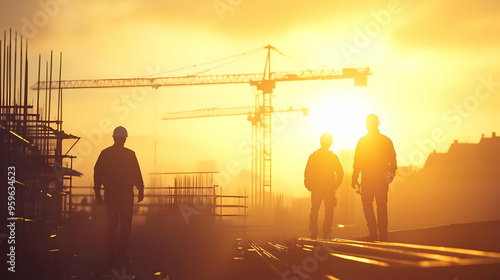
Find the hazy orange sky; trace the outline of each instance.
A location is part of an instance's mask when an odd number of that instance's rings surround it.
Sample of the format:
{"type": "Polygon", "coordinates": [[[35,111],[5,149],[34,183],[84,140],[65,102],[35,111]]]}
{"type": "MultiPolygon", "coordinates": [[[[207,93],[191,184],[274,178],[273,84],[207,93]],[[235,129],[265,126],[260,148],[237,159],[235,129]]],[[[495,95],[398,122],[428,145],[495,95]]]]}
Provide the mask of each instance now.
{"type": "MultiPolygon", "coordinates": [[[[369,79],[367,88],[354,87],[352,80],[277,83],[273,103],[275,107],[309,107],[310,115],[304,118],[298,113],[289,113],[276,116],[273,138],[273,187],[288,193],[307,194],[302,184],[302,175],[308,155],[318,147],[320,135],[327,130],[334,135],[333,151],[355,148],[357,139],[365,133],[364,120],[369,112],[379,115],[381,122],[380,131],[393,139],[400,164],[421,166],[432,148],[444,153],[453,140],[477,142],[483,133],[490,137],[492,131],[500,131],[500,75],[498,50],[500,46],[500,1],[473,1],[247,1],[243,0],[153,1],[42,0],[38,1],[2,1],[0,5],[0,30],[13,29],[30,38],[30,85],[35,84],[38,53],[47,61],[51,50],[64,53],[63,79],[142,77],[241,53],[271,44],[302,63],[303,67],[275,54],[272,67],[276,71],[354,67],[370,67],[374,73],[369,79]]],[[[127,127],[130,136],[126,146],[136,151],[145,177],[152,172],[187,171],[202,169],[213,169],[228,173],[234,182],[239,174],[227,166],[235,164],[242,169],[250,169],[248,149],[250,125],[245,116],[175,121],[158,121],[166,112],[214,107],[254,106],[254,92],[248,84],[211,86],[167,87],[157,89],[93,89],[65,90],[64,95],[64,131],[83,137],[72,152],[80,157],[76,168],[86,174],[76,183],[88,186],[92,180],[92,168],[100,150],[112,144],[110,130],[99,128],[102,121],[127,127]]],[[[233,65],[206,74],[263,72],[266,52],[262,51],[233,65]]],[[[173,74],[197,73],[195,69],[173,74]]]]}

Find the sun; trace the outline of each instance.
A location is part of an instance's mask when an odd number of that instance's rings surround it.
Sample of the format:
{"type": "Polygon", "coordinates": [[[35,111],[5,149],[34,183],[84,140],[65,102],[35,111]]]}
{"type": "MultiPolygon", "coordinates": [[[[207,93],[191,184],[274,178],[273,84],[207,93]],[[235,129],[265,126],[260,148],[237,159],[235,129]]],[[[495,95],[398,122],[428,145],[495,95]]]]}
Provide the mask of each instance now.
{"type": "Polygon", "coordinates": [[[359,138],[366,134],[365,120],[367,115],[373,113],[360,94],[349,92],[342,92],[344,93],[326,94],[319,98],[311,107],[309,113],[312,123],[311,129],[316,136],[326,132],[331,133],[334,141],[331,148],[335,150],[344,149],[354,149],[359,138]]]}

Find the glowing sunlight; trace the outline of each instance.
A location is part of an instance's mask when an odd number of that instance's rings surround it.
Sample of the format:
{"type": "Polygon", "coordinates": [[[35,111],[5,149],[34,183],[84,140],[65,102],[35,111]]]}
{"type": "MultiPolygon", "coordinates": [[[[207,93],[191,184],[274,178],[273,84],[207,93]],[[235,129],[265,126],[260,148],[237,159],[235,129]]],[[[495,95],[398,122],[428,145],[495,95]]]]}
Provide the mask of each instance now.
{"type": "Polygon", "coordinates": [[[312,132],[318,135],[324,132],[328,132],[332,134],[334,140],[332,148],[336,150],[341,149],[353,149],[360,137],[367,133],[364,125],[366,116],[371,113],[369,105],[358,95],[352,92],[345,91],[341,93],[325,95],[312,105],[310,111],[310,116],[313,123],[312,132]]]}

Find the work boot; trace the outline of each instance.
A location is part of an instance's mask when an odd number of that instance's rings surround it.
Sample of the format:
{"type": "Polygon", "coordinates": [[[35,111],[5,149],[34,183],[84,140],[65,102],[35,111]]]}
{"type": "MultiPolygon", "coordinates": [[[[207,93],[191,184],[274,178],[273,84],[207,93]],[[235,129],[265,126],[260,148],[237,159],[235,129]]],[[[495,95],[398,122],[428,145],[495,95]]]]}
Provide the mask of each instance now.
{"type": "Polygon", "coordinates": [[[358,240],[368,242],[373,242],[378,240],[378,236],[376,235],[369,235],[367,236],[362,237],[358,240]]]}
{"type": "Polygon", "coordinates": [[[378,240],[380,241],[387,242],[388,240],[388,236],[387,232],[383,233],[380,233],[379,236],[378,240]]]}
{"type": "Polygon", "coordinates": [[[324,234],[323,237],[323,239],[328,240],[332,240],[333,239],[331,234],[324,234]]]}

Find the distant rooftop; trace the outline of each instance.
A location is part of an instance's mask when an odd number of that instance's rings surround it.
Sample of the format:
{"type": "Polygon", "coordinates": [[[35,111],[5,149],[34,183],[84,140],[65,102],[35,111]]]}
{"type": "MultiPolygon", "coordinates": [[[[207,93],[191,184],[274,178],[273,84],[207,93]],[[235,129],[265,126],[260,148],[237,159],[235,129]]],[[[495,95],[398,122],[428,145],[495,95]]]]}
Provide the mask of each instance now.
{"type": "Polygon", "coordinates": [[[440,153],[434,152],[430,154],[424,166],[425,169],[435,167],[435,165],[453,165],[466,162],[479,161],[479,164],[488,164],[480,161],[490,161],[495,158],[500,160],[500,137],[496,135],[496,132],[493,132],[491,137],[487,137],[483,134],[479,143],[461,143],[456,140],[451,144],[449,150],[445,153],[440,153]]]}

